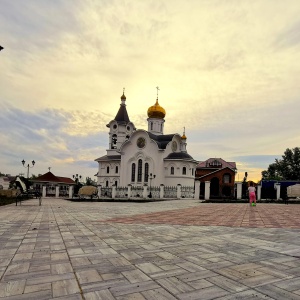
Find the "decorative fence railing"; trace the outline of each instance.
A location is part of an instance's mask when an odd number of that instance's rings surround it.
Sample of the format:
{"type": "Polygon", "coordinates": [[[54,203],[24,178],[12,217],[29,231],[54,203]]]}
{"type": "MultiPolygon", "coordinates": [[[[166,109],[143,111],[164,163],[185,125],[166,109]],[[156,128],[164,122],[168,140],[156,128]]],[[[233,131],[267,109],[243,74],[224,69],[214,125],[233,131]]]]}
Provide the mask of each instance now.
{"type": "Polygon", "coordinates": [[[164,198],[177,198],[177,187],[175,186],[165,186],[164,189],[164,198]]]}
{"type": "Polygon", "coordinates": [[[106,187],[101,187],[101,197],[106,197],[111,198],[112,196],[112,188],[106,187]]]}
{"type": "Polygon", "coordinates": [[[181,189],[181,198],[194,198],[194,188],[190,186],[182,186],[181,189]]]}
{"type": "Polygon", "coordinates": [[[132,186],[131,189],[131,197],[134,198],[143,198],[143,187],[141,186],[135,186],[137,187],[132,186]]]}
{"type": "Polygon", "coordinates": [[[116,197],[119,198],[127,198],[128,196],[128,187],[117,187],[116,190],[116,197]]]}
{"type": "Polygon", "coordinates": [[[156,186],[149,188],[148,186],[147,193],[148,191],[147,195],[149,196],[150,194],[152,198],[160,198],[160,187],[154,187],[156,186]]]}
{"type": "Polygon", "coordinates": [[[162,185],[158,186],[149,186],[145,185],[141,186],[135,186],[129,185],[126,187],[122,186],[116,187],[117,186],[107,187],[98,186],[98,191],[99,197],[107,198],[120,199],[129,199],[133,198],[148,199],[146,198],[158,199],[162,198],[169,199],[192,198],[194,198],[194,187],[190,186],[183,186],[179,185],[175,186],[166,186],[162,185]]]}

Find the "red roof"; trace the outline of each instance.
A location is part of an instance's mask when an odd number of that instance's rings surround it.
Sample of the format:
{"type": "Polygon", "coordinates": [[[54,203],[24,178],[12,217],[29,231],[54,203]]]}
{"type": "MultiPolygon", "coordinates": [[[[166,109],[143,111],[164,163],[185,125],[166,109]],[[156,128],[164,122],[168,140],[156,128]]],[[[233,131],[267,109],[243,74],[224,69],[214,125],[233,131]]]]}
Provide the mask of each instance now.
{"type": "Polygon", "coordinates": [[[197,169],[212,169],[221,168],[225,168],[227,167],[232,169],[236,169],[236,163],[234,162],[227,162],[221,158],[209,158],[208,160],[200,162],[199,163],[197,166],[197,169]]]}
{"type": "Polygon", "coordinates": [[[70,178],[64,177],[60,177],[56,176],[52,173],[50,172],[48,172],[38,177],[31,181],[40,182],[52,182],[63,183],[72,184],[76,184],[74,180],[70,178]]]}

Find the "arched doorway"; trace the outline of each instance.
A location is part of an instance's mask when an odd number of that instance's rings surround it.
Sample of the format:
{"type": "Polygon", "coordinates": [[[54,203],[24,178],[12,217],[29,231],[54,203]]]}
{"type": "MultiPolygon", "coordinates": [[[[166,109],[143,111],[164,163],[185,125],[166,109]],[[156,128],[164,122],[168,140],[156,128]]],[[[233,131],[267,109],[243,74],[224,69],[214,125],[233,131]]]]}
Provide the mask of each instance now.
{"type": "Polygon", "coordinates": [[[211,179],[210,186],[210,193],[211,197],[218,197],[219,195],[219,179],[216,177],[215,177],[211,179]]]}
{"type": "Polygon", "coordinates": [[[226,197],[232,196],[231,195],[231,190],[230,186],[224,186],[222,189],[222,195],[226,197]]]}

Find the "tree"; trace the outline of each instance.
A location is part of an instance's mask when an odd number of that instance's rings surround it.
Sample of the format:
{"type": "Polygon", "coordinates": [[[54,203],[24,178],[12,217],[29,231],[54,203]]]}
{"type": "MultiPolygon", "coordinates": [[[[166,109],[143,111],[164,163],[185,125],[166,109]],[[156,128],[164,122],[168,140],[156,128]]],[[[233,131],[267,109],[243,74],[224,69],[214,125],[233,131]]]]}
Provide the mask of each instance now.
{"type": "Polygon", "coordinates": [[[300,147],[296,147],[292,149],[287,148],[282,156],[282,159],[275,159],[274,163],[270,164],[267,170],[262,171],[262,179],[269,180],[300,180],[300,147]]]}
{"type": "Polygon", "coordinates": [[[86,177],[86,185],[90,186],[89,185],[95,186],[98,184],[89,177],[86,177]]]}

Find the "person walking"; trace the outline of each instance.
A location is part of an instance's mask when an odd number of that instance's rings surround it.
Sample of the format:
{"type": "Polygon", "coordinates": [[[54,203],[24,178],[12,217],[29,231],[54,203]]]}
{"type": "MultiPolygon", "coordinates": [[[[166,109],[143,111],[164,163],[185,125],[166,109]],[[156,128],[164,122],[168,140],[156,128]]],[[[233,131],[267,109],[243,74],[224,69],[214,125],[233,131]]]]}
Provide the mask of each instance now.
{"type": "Polygon", "coordinates": [[[253,185],[253,182],[250,182],[250,187],[248,187],[249,198],[250,202],[250,206],[256,206],[256,196],[255,191],[256,193],[256,189],[253,185]]]}

